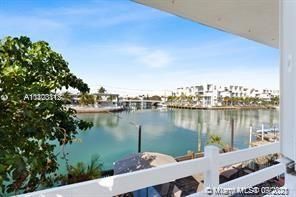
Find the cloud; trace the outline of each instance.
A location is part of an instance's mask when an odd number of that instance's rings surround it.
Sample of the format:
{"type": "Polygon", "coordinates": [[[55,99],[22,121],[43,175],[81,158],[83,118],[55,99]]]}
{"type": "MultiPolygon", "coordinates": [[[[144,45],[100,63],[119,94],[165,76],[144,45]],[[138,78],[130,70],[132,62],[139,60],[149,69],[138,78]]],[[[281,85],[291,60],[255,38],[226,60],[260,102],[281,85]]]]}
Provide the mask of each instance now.
{"type": "Polygon", "coordinates": [[[114,3],[113,1],[104,1],[95,1],[83,4],[77,4],[74,6],[72,5],[64,7],[59,7],[54,9],[46,10],[36,10],[36,15],[46,17],[53,18],[59,21],[63,20],[62,21],[65,25],[72,26],[80,26],[96,28],[102,28],[111,27],[116,25],[137,22],[143,22],[147,20],[157,19],[165,17],[170,17],[170,15],[162,13],[162,12],[144,7],[140,9],[135,9],[135,6],[141,6],[134,3],[128,1],[124,2],[118,2],[114,3]]]}
{"type": "Polygon", "coordinates": [[[59,22],[48,18],[31,16],[11,16],[0,14],[1,28],[5,28],[7,30],[12,29],[16,31],[17,32],[23,30],[32,31],[37,32],[38,31],[42,32],[50,30],[54,30],[58,29],[63,28],[63,25],[59,22]]]}
{"type": "Polygon", "coordinates": [[[85,2],[65,3],[42,7],[36,5],[26,9],[26,2],[20,6],[28,11],[21,12],[9,11],[0,7],[0,35],[27,35],[34,40],[47,40],[54,49],[61,53],[70,64],[71,71],[95,87],[99,84],[132,89],[153,89],[157,90],[168,89],[173,89],[180,86],[207,82],[212,83],[239,84],[251,86],[278,87],[278,70],[275,65],[278,61],[278,56],[276,51],[243,39],[218,33],[213,33],[209,30],[204,30],[196,24],[192,24],[176,17],[127,1],[98,0],[85,2]],[[174,31],[169,31],[174,27],[174,31]]]}
{"type": "Polygon", "coordinates": [[[139,62],[140,62],[145,65],[152,68],[160,68],[168,66],[172,61],[172,59],[170,55],[166,52],[161,50],[153,50],[155,51],[150,51],[144,54],[140,57],[139,58],[139,62]]]}
{"type": "Polygon", "coordinates": [[[157,46],[149,44],[139,43],[110,42],[106,43],[95,43],[84,45],[74,46],[64,49],[66,56],[70,61],[70,65],[72,70],[77,73],[90,84],[91,88],[95,88],[100,84],[104,86],[110,86],[124,88],[122,89],[114,89],[113,92],[117,92],[123,95],[134,95],[143,94],[143,91],[129,90],[125,88],[147,90],[146,92],[153,95],[164,90],[173,90],[178,87],[195,85],[196,84],[211,83],[224,85],[235,84],[257,88],[265,88],[278,89],[278,71],[276,57],[261,60],[257,58],[251,58],[256,54],[259,49],[250,47],[247,48],[237,47],[236,42],[225,42],[200,46],[198,49],[190,46],[185,47],[175,46],[157,46]],[[228,49],[223,50],[227,45],[228,49]],[[211,55],[212,51],[215,55],[211,55]]]}
{"type": "Polygon", "coordinates": [[[13,36],[25,35],[29,36],[33,39],[40,39],[49,41],[52,43],[67,42],[76,41],[77,37],[90,33],[97,33],[98,37],[107,35],[103,34],[108,31],[107,28],[121,28],[122,32],[118,37],[125,35],[125,30],[132,26],[134,32],[137,27],[145,26],[148,20],[151,25],[151,21],[160,19],[171,16],[158,11],[144,7],[138,7],[140,5],[127,1],[120,1],[116,2],[105,0],[96,1],[80,2],[73,4],[62,3],[54,6],[43,7],[38,4],[27,9],[28,5],[25,3],[18,5],[22,7],[23,11],[19,12],[15,12],[0,6],[0,36],[14,35],[13,36]],[[53,38],[57,36],[57,40],[53,38]]]}
{"type": "Polygon", "coordinates": [[[164,49],[152,48],[154,47],[148,46],[148,47],[136,45],[131,45],[123,47],[124,51],[128,53],[134,57],[137,63],[141,64],[139,65],[144,65],[151,68],[161,68],[166,67],[173,63],[173,59],[168,50],[164,49]]]}

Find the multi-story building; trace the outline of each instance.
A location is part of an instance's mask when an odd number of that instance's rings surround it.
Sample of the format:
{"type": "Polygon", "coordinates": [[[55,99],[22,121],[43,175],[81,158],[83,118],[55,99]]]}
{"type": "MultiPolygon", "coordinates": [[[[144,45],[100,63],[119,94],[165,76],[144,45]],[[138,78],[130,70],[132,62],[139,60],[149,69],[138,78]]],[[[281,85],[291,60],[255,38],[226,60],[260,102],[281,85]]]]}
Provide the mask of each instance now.
{"type": "Polygon", "coordinates": [[[199,104],[206,107],[223,105],[222,104],[224,98],[236,98],[234,97],[243,98],[249,97],[254,98],[258,98],[266,101],[270,101],[273,97],[279,96],[279,90],[272,90],[266,89],[260,90],[252,88],[248,88],[241,86],[234,85],[226,86],[219,86],[212,84],[202,84],[204,85],[199,85],[187,87],[183,87],[177,88],[177,90],[173,93],[174,95],[179,97],[184,96],[192,96],[199,99],[198,100],[199,104]]]}

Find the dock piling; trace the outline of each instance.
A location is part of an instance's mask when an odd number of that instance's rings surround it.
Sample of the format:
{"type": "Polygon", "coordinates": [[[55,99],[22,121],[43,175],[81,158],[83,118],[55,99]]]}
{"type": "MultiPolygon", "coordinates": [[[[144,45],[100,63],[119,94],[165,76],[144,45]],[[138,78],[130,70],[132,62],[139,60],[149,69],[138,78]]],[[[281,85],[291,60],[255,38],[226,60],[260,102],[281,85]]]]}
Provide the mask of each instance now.
{"type": "Polygon", "coordinates": [[[278,141],[277,140],[277,137],[275,129],[275,125],[273,129],[274,138],[274,142],[278,141]]]}
{"type": "Polygon", "coordinates": [[[232,117],[231,122],[231,147],[233,151],[234,148],[234,120],[232,117]]]}
{"type": "Polygon", "coordinates": [[[265,140],[264,139],[264,124],[262,124],[261,137],[261,141],[265,140]]]}

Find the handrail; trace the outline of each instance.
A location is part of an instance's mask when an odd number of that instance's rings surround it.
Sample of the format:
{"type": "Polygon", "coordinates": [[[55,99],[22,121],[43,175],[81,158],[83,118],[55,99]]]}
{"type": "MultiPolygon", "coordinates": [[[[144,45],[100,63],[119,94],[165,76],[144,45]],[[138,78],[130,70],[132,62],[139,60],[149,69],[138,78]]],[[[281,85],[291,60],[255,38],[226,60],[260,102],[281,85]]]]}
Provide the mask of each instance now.
{"type": "Polygon", "coordinates": [[[251,187],[268,180],[285,172],[285,165],[280,163],[257,171],[239,178],[235,179],[219,185],[219,187],[224,188],[230,188],[247,187],[251,187]]]}
{"type": "MultiPolygon", "coordinates": [[[[219,150],[217,147],[209,146],[205,147],[205,157],[195,159],[181,162],[168,164],[153,168],[138,171],[89,181],[44,190],[22,195],[23,196],[55,196],[58,194],[61,196],[71,196],[75,195],[80,196],[92,196],[100,194],[102,196],[113,196],[152,186],[161,184],[173,181],[177,179],[200,173],[204,173],[205,182],[205,186],[211,186],[215,187],[219,186],[219,175],[218,171],[220,167],[252,159],[266,155],[279,152],[279,142],[270,144],[232,152],[228,153],[219,154],[219,150]]],[[[265,171],[258,171],[246,176],[228,182],[228,184],[245,183],[248,181],[252,180],[254,184],[258,184],[265,180],[258,178],[263,172],[265,178],[277,176],[277,175],[284,170],[282,165],[278,165],[267,168],[265,171]]]]}
{"type": "Polygon", "coordinates": [[[223,189],[225,189],[224,191],[236,189],[239,191],[239,189],[246,188],[250,188],[258,184],[268,180],[276,176],[283,174],[285,171],[285,165],[283,164],[276,164],[276,165],[262,169],[258,171],[252,173],[232,180],[222,184],[215,188],[207,188],[203,191],[195,194],[190,195],[187,197],[202,197],[214,195],[215,197],[215,194],[219,196],[226,196],[222,194],[223,189]],[[219,195],[214,191],[216,190],[219,193],[220,190],[220,195],[219,195]],[[208,195],[209,190],[207,189],[210,189],[211,195],[208,195]]]}
{"type": "Polygon", "coordinates": [[[21,196],[38,196],[46,194],[50,196],[56,194],[64,196],[72,196],[73,194],[87,196],[93,196],[99,194],[103,196],[113,196],[144,188],[151,186],[165,183],[173,181],[177,179],[185,177],[190,176],[197,173],[202,173],[208,170],[208,158],[205,157],[181,162],[168,164],[157,167],[113,176],[89,181],[53,188],[35,192],[23,195],[21,196]]]}
{"type": "Polygon", "coordinates": [[[253,147],[246,149],[220,154],[219,159],[219,167],[222,167],[233,164],[249,160],[259,157],[264,156],[269,154],[278,153],[280,152],[280,143],[278,142],[274,142],[276,143],[273,143],[262,145],[258,147],[253,147]]]}

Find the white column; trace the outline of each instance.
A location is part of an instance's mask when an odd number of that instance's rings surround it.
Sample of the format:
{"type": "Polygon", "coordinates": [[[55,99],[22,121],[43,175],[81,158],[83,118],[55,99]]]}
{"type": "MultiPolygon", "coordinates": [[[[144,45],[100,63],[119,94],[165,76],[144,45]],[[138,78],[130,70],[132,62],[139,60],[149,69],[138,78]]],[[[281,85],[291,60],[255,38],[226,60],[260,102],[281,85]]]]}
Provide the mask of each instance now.
{"type": "Polygon", "coordinates": [[[198,123],[198,142],[197,149],[197,153],[200,153],[201,151],[201,145],[202,131],[201,130],[202,128],[200,123],[198,123]]]}
{"type": "Polygon", "coordinates": [[[250,126],[249,135],[249,148],[251,146],[252,142],[252,134],[253,132],[252,125],[250,126]]]}
{"type": "Polygon", "coordinates": [[[205,147],[205,157],[209,158],[209,170],[207,170],[205,174],[204,181],[205,187],[218,187],[219,183],[219,165],[218,161],[219,153],[219,148],[213,145],[210,145],[205,147]]]}
{"type": "Polygon", "coordinates": [[[280,59],[281,63],[280,68],[280,133],[281,151],[285,157],[287,157],[292,160],[296,161],[296,35],[296,0],[279,0],[280,8],[280,53],[281,57],[280,59]]]}
{"type": "Polygon", "coordinates": [[[144,108],[144,97],[142,97],[141,100],[141,110],[145,109],[144,108]]]}
{"type": "Polygon", "coordinates": [[[261,141],[265,140],[264,139],[264,124],[262,124],[261,133],[261,141]]]}

